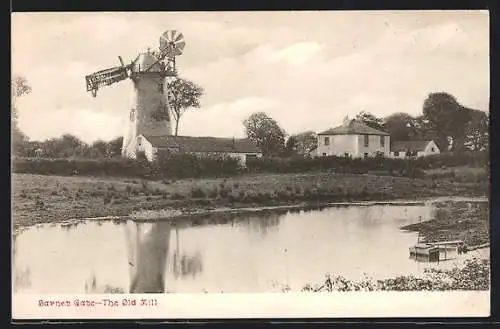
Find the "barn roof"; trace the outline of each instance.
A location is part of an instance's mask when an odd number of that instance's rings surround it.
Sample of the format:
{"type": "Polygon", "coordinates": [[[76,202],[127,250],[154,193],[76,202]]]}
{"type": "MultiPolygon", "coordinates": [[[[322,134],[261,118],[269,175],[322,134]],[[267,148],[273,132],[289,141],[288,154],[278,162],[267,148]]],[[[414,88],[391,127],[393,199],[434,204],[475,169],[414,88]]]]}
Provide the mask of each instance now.
{"type": "Polygon", "coordinates": [[[355,120],[351,120],[348,124],[343,125],[333,128],[329,129],[318,134],[319,135],[375,135],[388,136],[389,133],[379,130],[370,127],[366,125],[355,120]]]}
{"type": "Polygon", "coordinates": [[[160,149],[165,148],[163,149],[175,148],[185,152],[213,152],[236,153],[260,153],[261,151],[253,142],[248,139],[219,138],[215,137],[202,137],[180,136],[164,135],[166,136],[143,136],[155,147],[160,149]]]}
{"type": "Polygon", "coordinates": [[[424,151],[427,146],[431,141],[396,141],[391,143],[391,151],[394,152],[401,152],[406,151],[415,152],[424,151]]]}

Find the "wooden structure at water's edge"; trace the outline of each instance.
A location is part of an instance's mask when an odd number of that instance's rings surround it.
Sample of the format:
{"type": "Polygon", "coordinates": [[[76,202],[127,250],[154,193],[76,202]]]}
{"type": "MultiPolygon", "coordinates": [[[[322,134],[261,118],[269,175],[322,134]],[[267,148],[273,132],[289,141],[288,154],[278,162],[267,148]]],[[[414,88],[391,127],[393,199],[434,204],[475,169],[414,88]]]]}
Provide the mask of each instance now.
{"type": "Polygon", "coordinates": [[[415,259],[419,261],[427,261],[431,262],[442,261],[452,259],[456,256],[466,251],[464,243],[462,240],[454,240],[452,241],[447,241],[427,243],[417,243],[416,245],[409,248],[410,257],[415,259]],[[451,256],[452,258],[447,257],[451,256]],[[441,256],[443,253],[443,257],[441,256]]]}

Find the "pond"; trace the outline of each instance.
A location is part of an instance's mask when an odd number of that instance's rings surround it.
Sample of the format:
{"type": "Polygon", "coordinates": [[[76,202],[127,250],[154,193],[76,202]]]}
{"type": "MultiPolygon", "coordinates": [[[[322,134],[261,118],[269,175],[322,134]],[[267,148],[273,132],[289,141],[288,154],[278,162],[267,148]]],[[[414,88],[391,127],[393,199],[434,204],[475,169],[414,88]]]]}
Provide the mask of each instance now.
{"type": "Polygon", "coordinates": [[[182,293],[279,292],[285,285],[296,291],[308,283],[321,282],[327,272],[357,281],[367,276],[376,279],[390,278],[400,275],[418,274],[430,266],[451,267],[454,260],[438,263],[423,263],[409,257],[409,248],[417,242],[417,232],[402,231],[400,227],[432,218],[436,206],[431,201],[412,203],[366,204],[343,205],[309,210],[284,210],[262,211],[249,214],[213,214],[209,216],[171,221],[165,220],[155,223],[140,223],[133,221],[101,221],[89,220],[71,224],[42,224],[26,228],[15,236],[13,242],[13,290],[19,293],[42,293],[129,292],[131,286],[147,293],[152,286],[162,285],[167,292],[182,293]],[[143,279],[133,281],[137,276],[143,279]]]}

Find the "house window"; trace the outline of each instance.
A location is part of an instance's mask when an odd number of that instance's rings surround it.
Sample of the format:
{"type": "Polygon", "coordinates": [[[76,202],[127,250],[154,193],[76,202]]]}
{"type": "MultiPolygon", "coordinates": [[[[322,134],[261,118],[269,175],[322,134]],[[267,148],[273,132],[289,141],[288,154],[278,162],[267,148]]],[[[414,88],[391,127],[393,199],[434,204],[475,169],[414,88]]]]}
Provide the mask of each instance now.
{"type": "Polygon", "coordinates": [[[158,91],[163,92],[164,88],[164,87],[163,83],[159,83],[158,86],[158,91]]]}
{"type": "Polygon", "coordinates": [[[394,154],[394,156],[399,157],[399,151],[395,151],[394,154]]]}
{"type": "Polygon", "coordinates": [[[364,158],[367,159],[368,157],[368,153],[364,153],[364,158]]]}
{"type": "Polygon", "coordinates": [[[347,158],[351,157],[350,156],[350,154],[346,152],[345,154],[344,152],[344,156],[347,158]]]}
{"type": "Polygon", "coordinates": [[[325,157],[328,155],[325,153],[321,154],[325,157]]]}
{"type": "Polygon", "coordinates": [[[432,152],[435,152],[435,148],[433,146],[431,149],[432,152]]]}
{"type": "Polygon", "coordinates": [[[142,139],[143,138],[139,137],[137,139],[138,146],[142,146],[142,139]]]}
{"type": "Polygon", "coordinates": [[[385,147],[385,136],[380,136],[380,145],[382,148],[385,147]]]}
{"type": "Polygon", "coordinates": [[[324,140],[324,145],[326,146],[330,145],[330,138],[329,137],[325,137],[324,140]]]}
{"type": "Polygon", "coordinates": [[[364,135],[364,146],[367,147],[369,146],[369,135],[364,135]]]}

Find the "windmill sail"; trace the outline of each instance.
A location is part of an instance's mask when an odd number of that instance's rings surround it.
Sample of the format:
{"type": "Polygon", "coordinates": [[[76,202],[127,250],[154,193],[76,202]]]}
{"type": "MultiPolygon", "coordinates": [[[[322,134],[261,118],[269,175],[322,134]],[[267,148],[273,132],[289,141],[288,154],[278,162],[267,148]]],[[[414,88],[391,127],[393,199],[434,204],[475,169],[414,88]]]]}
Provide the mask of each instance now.
{"type": "Polygon", "coordinates": [[[122,66],[116,67],[96,72],[87,76],[86,77],[87,91],[90,91],[95,95],[100,86],[108,86],[114,83],[124,80],[128,78],[127,68],[122,66]]]}

